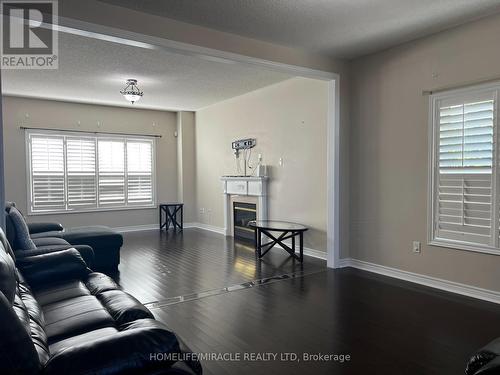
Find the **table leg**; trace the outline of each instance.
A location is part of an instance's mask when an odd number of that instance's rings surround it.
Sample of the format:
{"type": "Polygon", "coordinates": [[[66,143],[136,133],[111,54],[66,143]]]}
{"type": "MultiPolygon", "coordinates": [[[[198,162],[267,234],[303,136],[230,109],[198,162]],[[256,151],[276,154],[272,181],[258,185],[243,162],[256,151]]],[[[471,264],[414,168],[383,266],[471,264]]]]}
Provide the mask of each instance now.
{"type": "Polygon", "coordinates": [[[303,231],[302,232],[301,230],[299,239],[300,243],[300,261],[303,262],[303,231]]]}
{"type": "Polygon", "coordinates": [[[181,216],[180,223],[180,229],[182,232],[183,228],[183,206],[180,206],[180,211],[181,215],[179,216],[181,216]]]}
{"type": "MultiPolygon", "coordinates": [[[[166,210],[167,219],[166,224],[167,222],[166,226],[167,232],[169,228],[171,223],[173,223],[172,221],[170,207],[168,206],[167,205],[166,210]]],[[[175,227],[174,228],[175,230],[175,227]]]]}
{"type": "Polygon", "coordinates": [[[160,205],[159,210],[159,228],[161,231],[162,227],[162,209],[160,205]]]}
{"type": "Polygon", "coordinates": [[[177,216],[179,208],[178,207],[174,207],[173,212],[173,216],[172,214],[174,221],[174,232],[179,226],[179,222],[178,224],[177,216]]]}
{"type": "Polygon", "coordinates": [[[261,233],[260,229],[257,229],[257,250],[258,256],[260,259],[262,255],[261,254],[261,233]]]}

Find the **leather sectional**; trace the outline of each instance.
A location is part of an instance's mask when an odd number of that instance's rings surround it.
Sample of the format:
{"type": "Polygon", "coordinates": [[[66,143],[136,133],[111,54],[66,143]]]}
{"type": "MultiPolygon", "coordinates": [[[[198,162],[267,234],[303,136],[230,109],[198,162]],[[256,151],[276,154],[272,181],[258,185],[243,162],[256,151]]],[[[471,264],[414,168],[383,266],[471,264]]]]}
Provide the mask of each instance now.
{"type": "Polygon", "coordinates": [[[465,373],[468,375],[487,375],[500,374],[500,338],[497,338],[489,343],[470,358],[465,373]]]}
{"type": "Polygon", "coordinates": [[[201,366],[178,337],[163,324],[155,320],[150,311],[133,297],[120,289],[111,278],[101,273],[91,272],[78,251],[72,248],[19,258],[17,261],[4,232],[0,231],[0,373],[9,374],[202,374],[201,366]]]}
{"type": "Polygon", "coordinates": [[[61,224],[52,222],[42,223],[27,223],[30,235],[37,248],[36,250],[30,250],[18,249],[16,246],[16,229],[9,215],[10,209],[16,206],[14,202],[7,202],[5,207],[6,215],[6,231],[7,237],[15,252],[17,257],[23,257],[71,248],[76,248],[80,253],[89,266],[96,270],[103,271],[116,271],[120,262],[120,250],[123,243],[123,238],[121,234],[105,226],[90,226],[71,228],[64,228],[61,224]]]}

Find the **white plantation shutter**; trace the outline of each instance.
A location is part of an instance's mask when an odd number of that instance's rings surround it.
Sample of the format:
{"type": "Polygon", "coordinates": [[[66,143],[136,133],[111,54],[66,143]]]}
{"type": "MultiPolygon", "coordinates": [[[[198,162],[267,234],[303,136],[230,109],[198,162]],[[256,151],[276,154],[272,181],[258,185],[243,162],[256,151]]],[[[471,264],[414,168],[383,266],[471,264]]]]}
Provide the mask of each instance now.
{"type": "Polygon", "coordinates": [[[53,131],[30,130],[26,132],[28,152],[29,198],[29,213],[78,211],[134,207],[151,207],[155,206],[154,193],[154,160],[155,146],[154,139],[150,137],[117,138],[92,134],[72,133],[64,133],[53,131]]]}
{"type": "Polygon", "coordinates": [[[64,138],[55,136],[42,136],[32,135],[29,139],[30,172],[31,182],[30,180],[31,190],[30,205],[32,210],[44,211],[64,209],[65,205],[65,177],[64,154],[64,138]]]}
{"type": "Polygon", "coordinates": [[[153,141],[137,141],[127,140],[127,196],[129,204],[151,204],[153,201],[153,180],[152,167],[153,153],[153,141]]]}
{"type": "Polygon", "coordinates": [[[124,140],[98,140],[98,147],[99,157],[98,161],[99,179],[99,205],[118,206],[125,204],[125,144],[124,140]]]}
{"type": "Polygon", "coordinates": [[[491,241],[492,205],[491,175],[480,174],[474,175],[446,174],[440,174],[439,183],[437,225],[437,233],[439,237],[449,239],[489,245],[491,241]]]}
{"type": "Polygon", "coordinates": [[[498,215],[496,174],[496,91],[490,90],[451,97],[445,97],[435,101],[434,133],[435,137],[434,169],[433,240],[498,248],[498,215]]]}
{"type": "Polygon", "coordinates": [[[93,208],[97,207],[96,170],[96,142],[95,138],[83,138],[69,137],[66,139],[67,165],[67,200],[68,208],[76,209],[81,208],[93,208]]]}

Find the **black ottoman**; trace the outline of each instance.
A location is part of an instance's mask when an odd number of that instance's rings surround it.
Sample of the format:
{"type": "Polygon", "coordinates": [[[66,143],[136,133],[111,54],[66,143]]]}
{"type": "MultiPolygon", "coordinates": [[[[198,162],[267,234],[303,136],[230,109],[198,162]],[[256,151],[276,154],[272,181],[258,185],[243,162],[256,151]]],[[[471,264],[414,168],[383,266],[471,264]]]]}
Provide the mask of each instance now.
{"type": "Polygon", "coordinates": [[[120,261],[120,249],[123,243],[123,238],[121,234],[108,227],[102,226],[87,226],[70,228],[61,231],[53,231],[34,234],[30,235],[33,239],[47,237],[58,237],[63,239],[73,245],[88,245],[94,250],[94,260],[93,269],[100,271],[111,271],[116,270],[120,261]]]}

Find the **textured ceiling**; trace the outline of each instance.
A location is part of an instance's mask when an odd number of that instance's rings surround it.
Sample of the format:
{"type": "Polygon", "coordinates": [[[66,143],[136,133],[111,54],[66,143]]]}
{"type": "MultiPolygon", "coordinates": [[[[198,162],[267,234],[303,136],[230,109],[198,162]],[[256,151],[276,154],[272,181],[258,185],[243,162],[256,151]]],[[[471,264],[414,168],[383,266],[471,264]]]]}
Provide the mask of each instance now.
{"type": "Polygon", "coordinates": [[[126,78],[137,78],[139,85],[145,96],[133,107],[169,110],[196,110],[217,102],[291,78],[289,75],[258,69],[241,64],[226,63],[170,53],[157,49],[146,49],[64,33],[59,33],[59,70],[2,70],[2,94],[60,100],[127,106],[131,106],[119,92],[124,87],[126,78]]]}
{"type": "Polygon", "coordinates": [[[351,58],[386,48],[500,11],[500,0],[169,0],[165,1],[149,0],[100,0],[100,1],[223,31],[339,57],[351,58]]]}

